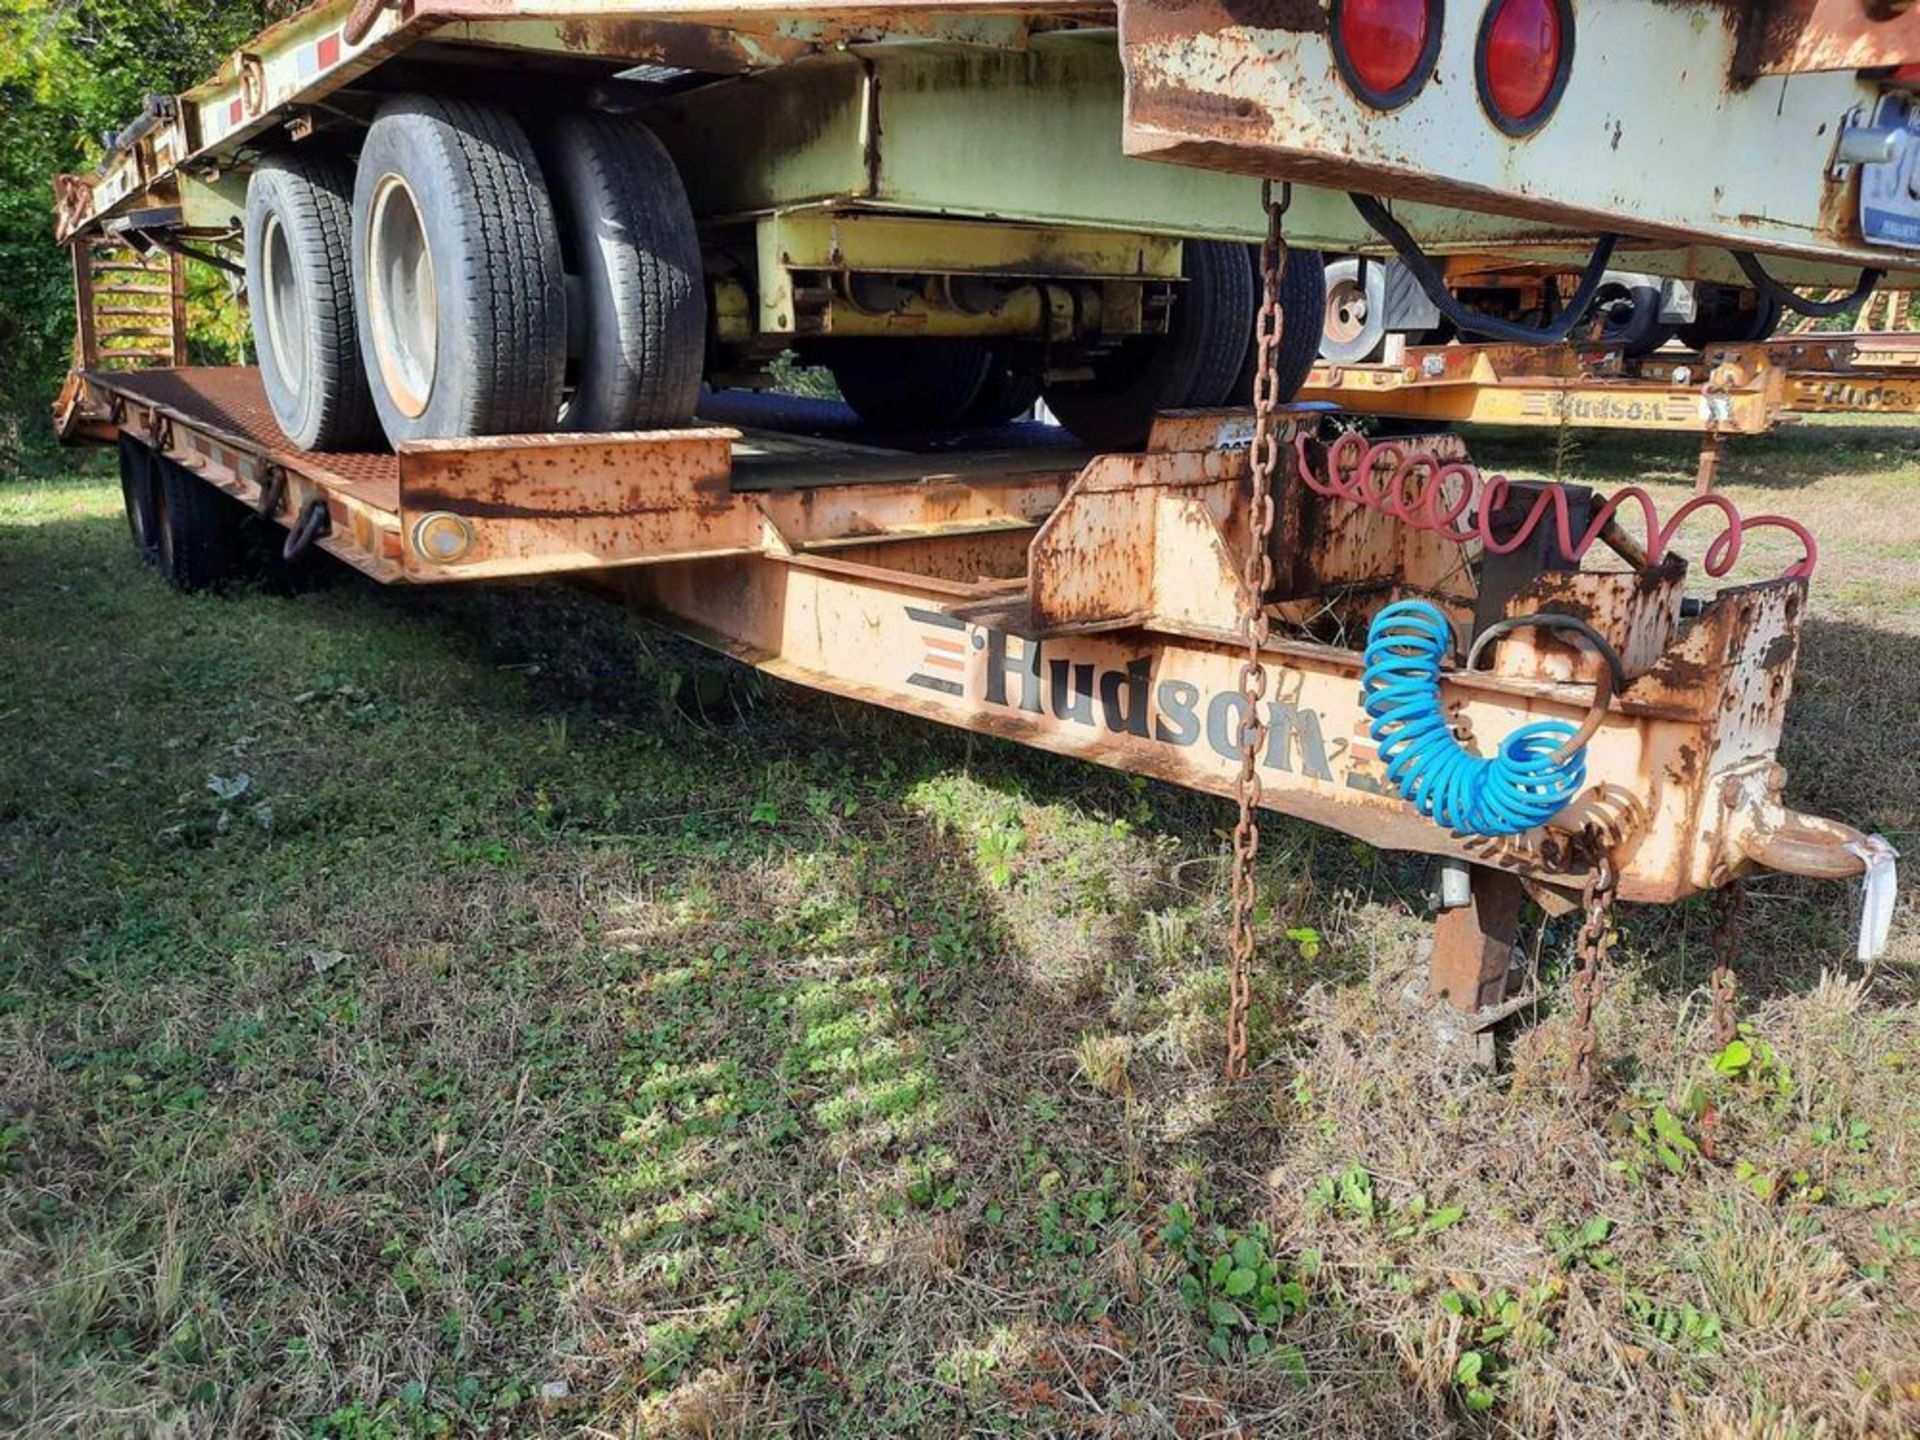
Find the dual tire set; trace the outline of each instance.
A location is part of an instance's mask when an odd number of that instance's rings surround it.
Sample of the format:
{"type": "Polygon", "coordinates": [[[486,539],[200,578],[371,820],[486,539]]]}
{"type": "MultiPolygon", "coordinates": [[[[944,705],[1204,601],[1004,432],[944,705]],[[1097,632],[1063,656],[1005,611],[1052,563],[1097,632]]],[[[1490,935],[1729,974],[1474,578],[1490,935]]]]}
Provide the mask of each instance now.
{"type": "Polygon", "coordinates": [[[1703,350],[1711,345],[1725,343],[1754,343],[1771,338],[1784,316],[1780,302],[1733,287],[1702,283],[1695,287],[1696,319],[1682,324],[1669,324],[1661,319],[1663,296],[1660,286],[1610,284],[1602,287],[1593,307],[1602,317],[1601,339],[1620,346],[1630,359],[1651,355],[1676,336],[1691,350],[1703,350]]]}
{"type": "MultiPolygon", "coordinates": [[[[299,448],[347,451],[379,442],[554,432],[610,432],[682,425],[693,417],[705,364],[706,317],[701,251],[691,209],[671,156],[639,122],[583,110],[523,122],[504,106],[453,97],[410,95],[390,99],[377,114],[356,159],[311,143],[261,160],[250,182],[245,222],[247,279],[260,373],[276,421],[299,448]]],[[[1189,240],[1182,291],[1167,334],[1127,341],[1093,361],[1090,376],[1046,386],[1045,399],[1065,425],[1096,449],[1137,447],[1160,409],[1240,404],[1251,398],[1250,342],[1260,289],[1245,245],[1189,240]]],[[[1038,347],[969,340],[886,339],[839,342],[822,354],[852,406],[874,424],[928,428],[999,423],[1029,408],[1042,390],[1038,347]]],[[[1297,251],[1287,269],[1281,395],[1290,396],[1304,380],[1321,322],[1320,256],[1297,251]]]]}
{"type": "Polygon", "coordinates": [[[260,161],[249,184],[245,230],[247,279],[260,373],[270,406],[288,440],[309,450],[351,450],[386,441],[567,431],[608,432],[684,424],[694,412],[703,367],[706,321],[699,243],[683,186],[669,156],[650,131],[632,120],[582,110],[544,118],[529,128],[505,107],[465,99],[417,95],[392,98],[378,113],[356,159],[309,144],[260,161]]]}
{"type": "Polygon", "coordinates": [[[278,528],[252,515],[246,506],[133,435],[121,433],[118,456],[124,508],[133,544],[141,559],[157,568],[174,588],[189,592],[217,589],[232,582],[249,579],[298,589],[310,573],[305,556],[291,556],[278,528]]]}

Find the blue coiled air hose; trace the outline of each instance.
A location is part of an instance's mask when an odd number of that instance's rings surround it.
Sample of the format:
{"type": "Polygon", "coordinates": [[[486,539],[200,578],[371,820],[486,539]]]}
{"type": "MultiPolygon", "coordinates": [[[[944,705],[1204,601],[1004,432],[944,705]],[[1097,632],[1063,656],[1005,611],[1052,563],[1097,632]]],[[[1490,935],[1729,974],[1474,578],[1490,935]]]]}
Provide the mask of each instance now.
{"type": "Polygon", "coordinates": [[[1561,721],[1533,722],[1506,736],[1490,759],[1465,750],[1450,729],[1439,695],[1441,664],[1454,642],[1450,623],[1436,607],[1424,601],[1400,601],[1381,610],[1369,628],[1362,682],[1364,708],[1387,775],[1404,799],[1430,819],[1461,835],[1501,836],[1518,834],[1546,823],[1579,793],[1587,777],[1584,746],[1562,762],[1552,758],[1576,734],[1574,726],[1561,721]]]}

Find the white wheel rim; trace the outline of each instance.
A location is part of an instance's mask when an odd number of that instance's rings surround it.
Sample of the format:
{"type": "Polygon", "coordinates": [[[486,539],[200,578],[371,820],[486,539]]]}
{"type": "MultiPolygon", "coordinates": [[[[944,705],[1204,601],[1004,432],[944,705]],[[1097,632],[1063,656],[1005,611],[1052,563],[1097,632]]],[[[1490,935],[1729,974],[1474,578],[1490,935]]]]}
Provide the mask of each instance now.
{"type": "Polygon", "coordinates": [[[368,306],[375,357],[388,394],[402,414],[413,419],[425,411],[432,392],[437,363],[437,304],[432,257],[420,212],[412,190],[400,176],[389,174],[379,180],[371,202],[368,229],[368,306]]]}
{"type": "Polygon", "coordinates": [[[308,315],[293,258],[291,242],[277,212],[267,216],[262,243],[263,286],[267,337],[275,368],[289,389],[298,395],[305,384],[308,352],[308,315]]]}
{"type": "Polygon", "coordinates": [[[1324,336],[1327,342],[1338,345],[1349,345],[1359,340],[1367,333],[1370,316],[1365,287],[1355,280],[1342,279],[1329,286],[1324,336]]]}
{"type": "Polygon", "coordinates": [[[1610,283],[1602,286],[1597,293],[1593,308],[1602,314],[1606,330],[1610,333],[1616,333],[1629,325],[1634,319],[1637,306],[1632,292],[1624,286],[1610,283]]]}

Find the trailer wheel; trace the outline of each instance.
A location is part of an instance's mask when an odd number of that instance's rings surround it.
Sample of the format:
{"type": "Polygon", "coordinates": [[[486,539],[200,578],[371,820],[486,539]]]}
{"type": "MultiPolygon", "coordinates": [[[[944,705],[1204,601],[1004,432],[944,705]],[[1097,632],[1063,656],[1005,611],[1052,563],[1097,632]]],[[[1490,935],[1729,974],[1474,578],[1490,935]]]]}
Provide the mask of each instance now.
{"type": "Polygon", "coordinates": [[[835,344],[824,358],[839,386],[843,399],[869,424],[888,429],[945,428],[963,424],[987,387],[995,360],[989,347],[977,340],[943,337],[849,339],[835,344]]]}
{"type": "Polygon", "coordinates": [[[996,348],[985,380],[978,394],[962,418],[963,423],[988,427],[996,427],[1008,424],[1028,414],[1042,396],[1042,377],[1036,356],[1033,362],[1023,364],[996,348]]]}
{"type": "Polygon", "coordinates": [[[156,563],[158,556],[157,486],[154,472],[157,459],[148,445],[122,432],[118,438],[118,459],[124,507],[134,548],[144,563],[156,563]]]}
{"type": "Polygon", "coordinates": [[[1679,337],[1690,349],[1701,350],[1712,344],[1729,343],[1754,343],[1770,338],[1778,327],[1783,313],[1778,300],[1758,295],[1741,287],[1702,284],[1695,289],[1696,319],[1678,330],[1679,337]],[[1742,298],[1751,298],[1748,308],[1740,308],[1742,298]]]}
{"type": "MultiPolygon", "coordinates": [[[[1281,277],[1280,292],[1282,328],[1276,366],[1278,400],[1282,403],[1290,402],[1305,383],[1322,350],[1322,339],[1327,321],[1328,289],[1324,254],[1314,250],[1290,249],[1281,277]]],[[[1235,404],[1252,404],[1258,359],[1258,329],[1249,339],[1232,398],[1235,404]]],[[[1264,295],[1264,281],[1260,273],[1260,248],[1255,246],[1249,252],[1257,298],[1264,295]]]]}
{"type": "Polygon", "coordinates": [[[248,512],[240,503],[176,463],[161,456],[152,457],[156,494],[155,548],[158,565],[171,584],[185,593],[214,589],[241,574],[248,555],[243,524],[248,512]]]}
{"type": "Polygon", "coordinates": [[[1754,343],[1770,339],[1780,326],[1784,313],[1782,303],[1775,297],[1757,297],[1753,309],[1743,314],[1739,323],[1732,327],[1732,332],[1725,338],[1732,343],[1754,343]]]}
{"type": "Polygon", "coordinates": [[[692,211],[674,162],[652,132],[634,120],[583,111],[560,115],[538,133],[538,147],[555,205],[568,272],[581,276],[583,300],[574,384],[560,411],[560,430],[598,432],[684,424],[694,414],[704,365],[706,322],[701,250],[692,211]]]}
{"type": "Polygon", "coordinates": [[[1601,316],[1600,338],[1607,343],[1619,345],[1626,357],[1637,358],[1649,355],[1666,343],[1673,333],[1672,329],[1661,321],[1662,293],[1658,286],[1632,285],[1610,280],[1600,287],[1593,304],[1593,313],[1601,316]]]}
{"type": "Polygon", "coordinates": [[[352,296],[352,166],[339,156],[304,151],[266,157],[248,184],[245,223],[245,262],[252,328],[263,388],[279,428],[294,445],[307,450],[348,449],[363,445],[379,433],[361,354],[352,296]]]}
{"type": "Polygon", "coordinates": [[[551,431],[560,412],[566,345],[565,281],[555,214],[532,145],[516,120],[499,105],[414,94],[390,100],[379,112],[362,147],[355,190],[353,224],[356,309],[367,374],[382,427],[391,441],[551,431]]]}
{"type": "Polygon", "coordinates": [[[1359,364],[1378,358],[1388,334],[1388,314],[1385,265],[1380,262],[1346,258],[1324,266],[1323,288],[1325,311],[1318,354],[1334,364],[1359,364]]]}
{"type": "Polygon", "coordinates": [[[1174,303],[1166,335],[1125,340],[1113,352],[1095,359],[1093,380],[1048,385],[1044,393],[1049,408],[1071,432],[1097,450],[1126,450],[1145,442],[1158,411],[1184,407],[1214,407],[1230,401],[1259,305],[1244,247],[1238,243],[1189,240],[1183,246],[1184,285],[1174,303]]]}

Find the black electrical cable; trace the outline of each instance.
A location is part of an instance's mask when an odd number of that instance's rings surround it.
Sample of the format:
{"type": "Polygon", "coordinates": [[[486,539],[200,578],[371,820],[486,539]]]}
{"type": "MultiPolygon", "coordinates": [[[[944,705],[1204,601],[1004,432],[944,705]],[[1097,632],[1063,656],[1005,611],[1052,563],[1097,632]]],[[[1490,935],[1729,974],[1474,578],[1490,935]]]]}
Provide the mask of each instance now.
{"type": "Polygon", "coordinates": [[[1779,282],[1765,270],[1759,258],[1751,252],[1731,251],[1732,257],[1743,273],[1761,294],[1802,315],[1814,318],[1828,318],[1848,313],[1870,298],[1885,272],[1879,269],[1863,269],[1854,290],[1846,297],[1830,301],[1816,301],[1805,298],[1779,282]]]}
{"type": "Polygon", "coordinates": [[[1600,236],[1575,293],[1557,319],[1539,327],[1482,315],[1463,304],[1449,289],[1443,277],[1410,234],[1378,198],[1350,192],[1349,199],[1363,219],[1391,247],[1441,313],[1464,335],[1522,344],[1551,344],[1565,341],[1586,314],[1601,285],[1619,236],[1609,234],[1600,236]]]}

